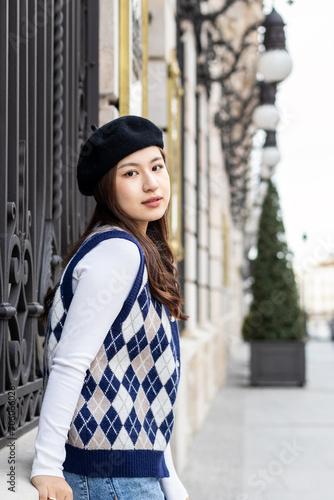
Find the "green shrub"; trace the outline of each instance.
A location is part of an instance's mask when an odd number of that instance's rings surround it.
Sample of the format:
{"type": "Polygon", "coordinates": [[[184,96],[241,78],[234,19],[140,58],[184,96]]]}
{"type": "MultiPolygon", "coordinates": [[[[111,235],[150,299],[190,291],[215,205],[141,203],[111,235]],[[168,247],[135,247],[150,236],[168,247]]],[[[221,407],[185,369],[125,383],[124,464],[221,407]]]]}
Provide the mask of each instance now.
{"type": "Polygon", "coordinates": [[[301,340],[304,336],[303,316],[299,305],[297,288],[294,273],[292,267],[292,257],[286,242],[284,225],[282,219],[278,191],[270,180],[267,194],[263,204],[262,214],[260,220],[257,248],[258,252],[256,258],[252,264],[252,273],[253,281],[252,288],[253,300],[248,314],[245,318],[242,329],[244,340],[301,340]]]}

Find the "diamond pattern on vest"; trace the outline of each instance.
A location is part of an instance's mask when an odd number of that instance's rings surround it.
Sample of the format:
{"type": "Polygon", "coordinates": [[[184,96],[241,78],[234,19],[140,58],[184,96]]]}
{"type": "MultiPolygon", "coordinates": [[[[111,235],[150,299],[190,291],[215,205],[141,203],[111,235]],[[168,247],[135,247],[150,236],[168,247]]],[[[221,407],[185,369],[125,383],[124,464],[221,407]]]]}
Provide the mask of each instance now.
{"type": "Polygon", "coordinates": [[[58,323],[63,322],[60,320],[65,320],[66,317],[64,313],[64,308],[62,299],[60,291],[60,287],[58,287],[55,294],[53,304],[53,309],[51,319],[51,326],[52,330],[55,330],[58,324],[58,323]]]}
{"type": "MultiPolygon", "coordinates": [[[[173,410],[179,378],[176,322],[170,323],[167,309],[163,307],[152,298],[149,291],[146,266],[137,277],[136,283],[139,289],[129,311],[124,320],[115,321],[106,335],[104,342],[86,375],[81,394],[78,401],[67,441],[76,448],[126,450],[164,450],[170,438],[174,421],[173,410]],[[172,334],[172,327],[176,333],[172,334]]],[[[47,339],[48,345],[53,347],[59,340],[66,314],[60,285],[54,301],[47,339]]],[[[52,356],[47,359],[51,367],[52,356]]]]}

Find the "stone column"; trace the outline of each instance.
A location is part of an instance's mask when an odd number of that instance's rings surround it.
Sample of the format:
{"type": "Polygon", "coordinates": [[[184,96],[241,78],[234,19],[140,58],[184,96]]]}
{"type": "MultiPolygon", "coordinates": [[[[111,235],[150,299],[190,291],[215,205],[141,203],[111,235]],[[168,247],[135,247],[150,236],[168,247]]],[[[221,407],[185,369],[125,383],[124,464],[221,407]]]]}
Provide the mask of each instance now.
{"type": "Polygon", "coordinates": [[[100,0],[99,37],[99,41],[100,45],[99,50],[99,90],[100,94],[99,115],[99,122],[100,126],[118,117],[118,111],[115,105],[119,98],[119,0],[100,0]]]}

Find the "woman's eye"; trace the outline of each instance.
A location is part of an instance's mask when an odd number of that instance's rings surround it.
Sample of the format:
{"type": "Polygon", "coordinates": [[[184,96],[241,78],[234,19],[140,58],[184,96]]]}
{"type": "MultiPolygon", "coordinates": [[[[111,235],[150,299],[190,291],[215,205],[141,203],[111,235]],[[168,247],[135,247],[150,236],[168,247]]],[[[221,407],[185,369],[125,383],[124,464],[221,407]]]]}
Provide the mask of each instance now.
{"type": "Polygon", "coordinates": [[[158,171],[164,168],[163,167],[162,165],[156,165],[152,168],[154,172],[155,171],[158,171]]]}
{"type": "Polygon", "coordinates": [[[125,175],[125,176],[132,177],[136,175],[136,172],[134,171],[128,171],[125,175]]]}

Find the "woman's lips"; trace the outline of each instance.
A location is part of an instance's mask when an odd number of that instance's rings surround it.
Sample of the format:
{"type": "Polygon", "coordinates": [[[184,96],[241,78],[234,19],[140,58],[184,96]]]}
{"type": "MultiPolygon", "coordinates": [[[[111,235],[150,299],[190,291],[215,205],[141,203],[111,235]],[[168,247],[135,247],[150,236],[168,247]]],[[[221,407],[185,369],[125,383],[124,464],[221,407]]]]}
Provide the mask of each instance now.
{"type": "Polygon", "coordinates": [[[152,207],[156,207],[160,205],[162,198],[160,197],[154,197],[156,198],[152,198],[142,203],[146,206],[152,207]]]}

